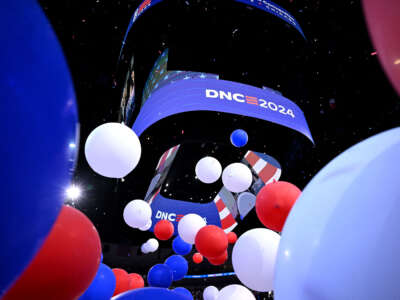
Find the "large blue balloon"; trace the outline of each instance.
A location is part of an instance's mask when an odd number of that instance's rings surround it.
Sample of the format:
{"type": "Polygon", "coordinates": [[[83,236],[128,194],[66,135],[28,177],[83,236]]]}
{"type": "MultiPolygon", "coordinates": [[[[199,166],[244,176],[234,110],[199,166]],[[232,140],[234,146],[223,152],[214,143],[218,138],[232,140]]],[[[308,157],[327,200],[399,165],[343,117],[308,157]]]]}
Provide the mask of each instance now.
{"type": "Polygon", "coordinates": [[[190,291],[187,289],[183,287],[178,287],[173,290],[174,291],[183,295],[188,299],[186,300],[193,300],[193,297],[190,291]]]}
{"type": "Polygon", "coordinates": [[[173,249],[176,254],[181,255],[185,255],[189,254],[192,250],[192,245],[182,240],[179,235],[173,240],[172,247],[173,249]]]}
{"type": "Polygon", "coordinates": [[[169,266],[173,272],[173,280],[175,281],[183,279],[186,274],[187,274],[188,270],[188,264],[187,260],[183,257],[179,255],[173,255],[166,259],[165,264],[169,266]]]}
{"type": "Polygon", "coordinates": [[[78,300],[108,300],[112,297],[115,290],[116,284],[116,279],[114,274],[110,268],[106,264],[101,263],[98,270],[96,276],[89,287],[85,292],[78,300]]]}
{"type": "Polygon", "coordinates": [[[0,148],[1,165],[0,172],[1,192],[3,196],[2,207],[0,211],[0,297],[17,278],[34,256],[44,241],[59,213],[64,199],[64,192],[70,181],[70,171],[73,165],[77,148],[75,140],[76,136],[77,114],[73,86],[63,54],[56,37],[38,4],[35,0],[0,1],[0,110],[2,114],[0,120],[0,129],[2,133],[0,148]]]}
{"type": "Polygon", "coordinates": [[[248,137],[247,132],[241,129],[236,129],[238,130],[233,131],[230,138],[232,144],[236,147],[242,147],[246,145],[248,141],[248,137]]]}
{"type": "Polygon", "coordinates": [[[147,279],[149,286],[154,287],[159,287],[168,288],[171,284],[173,280],[173,272],[170,267],[164,264],[156,264],[149,270],[148,274],[147,279]]]}
{"type": "Polygon", "coordinates": [[[398,263],[400,250],[400,228],[399,224],[400,206],[400,127],[372,137],[350,148],[332,161],[318,173],[306,187],[290,212],[284,227],[277,257],[275,283],[275,300],[303,300],[372,299],[399,299],[399,288],[400,268],[398,263]]]}
{"type": "Polygon", "coordinates": [[[112,298],[112,300],[169,300],[188,300],[187,296],[177,292],[163,288],[149,287],[151,288],[142,288],[134,290],[129,291],[112,298]]]}

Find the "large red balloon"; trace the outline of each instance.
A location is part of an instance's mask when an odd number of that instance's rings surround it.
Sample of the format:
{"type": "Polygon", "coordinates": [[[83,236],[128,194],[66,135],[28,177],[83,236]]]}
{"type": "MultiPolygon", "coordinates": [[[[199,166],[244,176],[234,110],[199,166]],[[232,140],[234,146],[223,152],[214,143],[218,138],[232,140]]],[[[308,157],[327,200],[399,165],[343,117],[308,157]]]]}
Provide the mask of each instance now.
{"type": "Polygon", "coordinates": [[[166,240],[170,239],[173,235],[174,231],[174,227],[172,223],[170,221],[166,220],[159,220],[161,221],[157,222],[154,228],[154,233],[156,237],[160,240],[166,240]]]}
{"type": "Polygon", "coordinates": [[[363,6],[369,30],[374,46],[377,51],[377,55],[386,73],[397,92],[400,96],[400,17],[400,0],[363,0],[363,6]]]}
{"type": "Polygon", "coordinates": [[[208,258],[213,258],[222,255],[228,246],[228,240],[227,236],[223,230],[219,227],[214,225],[208,225],[201,228],[198,232],[195,238],[195,245],[197,250],[204,256],[208,258]]]}
{"type": "Polygon", "coordinates": [[[76,209],[68,206],[64,206],[61,211],[49,235],[38,253],[24,272],[2,299],[3,300],[20,300],[24,299],[35,300],[73,300],[82,295],[89,286],[96,275],[101,259],[101,245],[99,236],[95,228],[89,219],[82,213],[76,209]]]}
{"type": "Polygon", "coordinates": [[[130,280],[129,283],[129,290],[137,289],[139,288],[143,288],[144,286],[144,281],[141,275],[140,275],[136,273],[131,273],[127,275],[130,280]]]}
{"type": "Polygon", "coordinates": [[[207,258],[210,263],[211,264],[216,266],[224,264],[227,260],[228,258],[228,254],[227,249],[223,254],[218,257],[212,258],[207,258]]]}
{"type": "Polygon", "coordinates": [[[233,232],[229,232],[227,235],[228,239],[228,243],[231,244],[235,244],[237,240],[237,235],[233,232]]]}
{"type": "Polygon", "coordinates": [[[116,279],[116,287],[113,296],[114,296],[127,291],[130,289],[130,283],[131,279],[129,278],[128,274],[125,270],[118,268],[116,268],[112,269],[116,279]]]}
{"type": "Polygon", "coordinates": [[[203,256],[199,253],[195,253],[192,258],[193,258],[193,262],[197,264],[201,263],[203,260],[203,256]]]}
{"type": "Polygon", "coordinates": [[[256,202],[256,212],[259,219],[267,228],[280,232],[292,207],[297,199],[301,195],[301,190],[291,183],[282,181],[271,183],[263,187],[257,195],[256,202]]]}

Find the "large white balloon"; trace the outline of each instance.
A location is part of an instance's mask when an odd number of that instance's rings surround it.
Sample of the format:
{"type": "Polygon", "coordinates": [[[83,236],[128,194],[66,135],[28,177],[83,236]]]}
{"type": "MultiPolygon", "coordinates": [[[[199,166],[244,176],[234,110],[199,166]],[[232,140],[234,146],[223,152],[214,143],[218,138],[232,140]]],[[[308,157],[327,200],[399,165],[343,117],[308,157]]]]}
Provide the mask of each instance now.
{"type": "Polygon", "coordinates": [[[117,123],[106,123],[98,127],[91,132],[86,141],[85,148],[85,155],[88,163],[95,172],[103,176],[113,178],[120,178],[124,177],[132,171],[137,165],[141,156],[141,145],[137,136],[133,131],[133,130],[123,124],[117,123]]]}
{"type": "Polygon", "coordinates": [[[233,268],[238,278],[244,285],[253,290],[263,292],[273,290],[273,284],[276,258],[279,245],[280,237],[276,232],[263,228],[256,228],[248,231],[241,235],[234,246],[232,254],[232,260],[233,268]]]}
{"type": "Polygon", "coordinates": [[[150,239],[145,243],[147,244],[146,249],[148,249],[149,252],[153,252],[157,251],[157,250],[159,247],[159,241],[158,243],[157,239],[152,238],[150,239]]]}
{"type": "Polygon", "coordinates": [[[214,286],[209,286],[205,288],[203,292],[203,300],[217,300],[219,292],[219,290],[214,286]]]}
{"type": "Polygon", "coordinates": [[[146,231],[150,229],[152,225],[152,220],[150,219],[146,225],[142,227],[138,228],[142,231],[146,231]]]}
{"type": "Polygon", "coordinates": [[[224,185],[229,191],[233,192],[238,193],[242,192],[246,190],[251,186],[252,180],[252,174],[249,168],[245,165],[241,163],[232,163],[225,168],[222,175],[222,180],[224,185]]]}
{"type": "Polygon", "coordinates": [[[222,171],[222,167],[219,161],[213,157],[207,156],[201,159],[200,159],[196,165],[195,170],[196,175],[200,181],[207,184],[215,182],[220,178],[222,171]]]}
{"type": "Polygon", "coordinates": [[[123,213],[123,217],[125,221],[130,227],[135,228],[139,228],[143,227],[147,225],[150,220],[151,223],[152,210],[149,204],[146,202],[142,200],[134,200],[130,202],[126,205],[126,206],[123,213]]]}
{"type": "Polygon", "coordinates": [[[400,127],[376,135],[348,149],[333,160],[318,173],[305,188],[289,214],[282,232],[282,237],[277,258],[274,292],[277,300],[300,300],[375,299],[399,299],[400,291],[398,280],[400,276],[399,260],[400,246],[400,228],[399,224],[400,206],[400,159],[400,127]]]}
{"type": "Polygon", "coordinates": [[[206,226],[206,223],[202,217],[196,214],[187,214],[179,221],[178,226],[178,231],[179,235],[185,242],[193,245],[195,242],[195,238],[198,232],[202,227],[206,226]]]}
{"type": "Polygon", "coordinates": [[[250,291],[245,287],[241,285],[234,284],[225,287],[219,292],[217,300],[254,300],[256,299],[252,293],[251,291],[250,291]]]}

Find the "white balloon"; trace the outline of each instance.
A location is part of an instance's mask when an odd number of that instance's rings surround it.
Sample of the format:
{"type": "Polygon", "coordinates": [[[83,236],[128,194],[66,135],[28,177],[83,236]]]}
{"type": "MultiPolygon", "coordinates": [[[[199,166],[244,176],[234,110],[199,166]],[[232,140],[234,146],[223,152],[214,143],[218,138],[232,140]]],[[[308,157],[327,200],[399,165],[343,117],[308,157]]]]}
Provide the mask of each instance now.
{"type": "Polygon", "coordinates": [[[253,290],[261,292],[265,292],[273,290],[273,286],[275,266],[276,259],[280,240],[280,236],[276,232],[263,228],[256,228],[248,231],[241,235],[234,246],[232,254],[232,260],[233,268],[238,278],[244,285],[253,290]]]}
{"type": "Polygon", "coordinates": [[[126,205],[126,206],[123,213],[123,217],[127,225],[128,225],[133,228],[138,228],[143,227],[147,225],[150,220],[151,223],[152,210],[149,204],[146,202],[142,200],[134,200],[130,202],[126,205]]]}
{"type": "Polygon", "coordinates": [[[133,131],[133,130],[123,124],[117,123],[105,123],[92,131],[88,137],[85,144],[85,156],[90,167],[97,173],[103,176],[113,178],[120,178],[124,177],[132,171],[137,165],[141,156],[141,145],[137,136],[133,131]]]}
{"type": "Polygon", "coordinates": [[[159,241],[158,243],[157,239],[152,238],[150,239],[145,243],[147,244],[146,248],[147,250],[148,248],[149,252],[153,252],[157,251],[157,250],[159,247],[159,241]]]}
{"type": "Polygon", "coordinates": [[[146,231],[150,229],[152,225],[152,220],[150,219],[146,225],[142,227],[138,228],[142,231],[146,231]]]}
{"type": "Polygon", "coordinates": [[[219,290],[214,286],[209,286],[205,288],[203,292],[203,300],[217,300],[219,292],[219,290]]]}
{"type": "Polygon", "coordinates": [[[202,227],[206,226],[206,223],[202,217],[196,214],[187,214],[179,221],[178,226],[178,231],[179,235],[185,242],[193,245],[195,242],[195,238],[197,234],[197,233],[202,227]]]}
{"type": "Polygon", "coordinates": [[[241,285],[234,284],[225,287],[219,292],[217,300],[254,300],[256,299],[250,290],[249,290],[245,287],[241,285]]]}
{"type": "Polygon", "coordinates": [[[200,159],[196,165],[195,170],[196,175],[201,182],[209,184],[210,183],[216,182],[220,177],[222,172],[222,167],[219,161],[213,157],[207,156],[201,159],[200,159]]]}
{"type": "Polygon", "coordinates": [[[149,244],[145,243],[141,245],[141,252],[145,254],[149,253],[148,246],[148,245],[149,244]]]}
{"type": "Polygon", "coordinates": [[[225,188],[232,192],[238,193],[242,192],[246,190],[251,186],[252,180],[252,174],[249,168],[245,165],[241,163],[232,163],[225,168],[222,175],[222,180],[225,188]]]}

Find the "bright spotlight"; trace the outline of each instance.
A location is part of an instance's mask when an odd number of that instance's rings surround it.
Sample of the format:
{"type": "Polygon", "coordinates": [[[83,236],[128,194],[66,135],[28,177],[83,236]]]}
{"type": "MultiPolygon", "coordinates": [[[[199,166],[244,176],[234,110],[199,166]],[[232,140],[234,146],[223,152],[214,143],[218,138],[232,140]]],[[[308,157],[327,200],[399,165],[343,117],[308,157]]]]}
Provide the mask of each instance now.
{"type": "Polygon", "coordinates": [[[78,186],[74,185],[72,185],[66,189],[66,194],[67,198],[73,201],[77,199],[81,196],[81,190],[78,186]]]}

